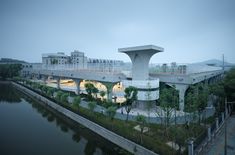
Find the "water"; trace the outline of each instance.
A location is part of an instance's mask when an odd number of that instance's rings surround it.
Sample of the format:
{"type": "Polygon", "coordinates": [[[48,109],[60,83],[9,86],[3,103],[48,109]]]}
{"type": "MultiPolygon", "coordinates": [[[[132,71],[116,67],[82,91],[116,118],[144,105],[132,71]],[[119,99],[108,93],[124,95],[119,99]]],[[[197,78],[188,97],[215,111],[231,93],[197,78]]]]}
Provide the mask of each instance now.
{"type": "Polygon", "coordinates": [[[128,153],[110,142],[106,140],[80,125],[72,121],[67,119],[61,115],[52,111],[54,110],[49,108],[41,105],[37,102],[31,99],[14,88],[9,84],[0,84],[0,154],[5,155],[17,154],[32,155],[45,155],[50,154],[63,155],[67,154],[68,155],[95,155],[124,154],[128,153]]]}

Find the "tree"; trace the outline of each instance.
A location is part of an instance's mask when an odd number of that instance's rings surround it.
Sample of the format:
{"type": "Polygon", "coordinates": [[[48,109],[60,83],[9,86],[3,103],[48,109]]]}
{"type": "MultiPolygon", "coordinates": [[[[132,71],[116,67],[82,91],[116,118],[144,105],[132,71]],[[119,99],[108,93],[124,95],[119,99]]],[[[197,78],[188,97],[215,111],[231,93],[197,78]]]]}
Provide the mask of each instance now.
{"type": "Polygon", "coordinates": [[[56,100],[60,101],[61,99],[62,94],[63,96],[63,92],[62,91],[58,91],[56,94],[56,98],[55,96],[56,100]]]}
{"type": "Polygon", "coordinates": [[[116,113],[116,109],[118,109],[114,106],[111,106],[107,108],[106,113],[107,115],[110,119],[112,123],[112,130],[113,128],[113,120],[116,113]]]}
{"type": "Polygon", "coordinates": [[[209,90],[207,85],[206,84],[204,85],[201,83],[190,87],[188,95],[186,97],[187,104],[186,105],[186,110],[189,112],[195,112],[195,109],[198,113],[198,122],[200,125],[201,120],[201,116],[203,111],[207,105],[208,98],[209,94],[209,90]]]}
{"type": "Polygon", "coordinates": [[[78,110],[81,102],[81,100],[80,96],[76,96],[76,98],[75,96],[72,104],[72,107],[76,110],[78,110]]]}
{"type": "Polygon", "coordinates": [[[126,98],[125,107],[125,109],[127,113],[126,122],[128,121],[130,110],[131,112],[132,105],[137,99],[137,92],[138,94],[137,88],[133,87],[134,86],[130,86],[124,89],[126,90],[124,90],[125,94],[124,97],[126,98]]]}
{"type": "Polygon", "coordinates": [[[165,128],[165,132],[167,128],[169,126],[171,117],[172,117],[172,113],[174,109],[175,108],[177,107],[177,103],[174,95],[176,93],[172,93],[175,91],[174,88],[163,88],[160,92],[160,100],[159,98],[160,105],[163,111],[164,111],[164,115],[165,121],[164,120],[165,128]]]}
{"type": "MultiPolygon", "coordinates": [[[[198,100],[199,99],[198,101],[199,105],[198,103],[199,118],[199,123],[200,125],[201,117],[201,116],[206,106],[207,106],[209,93],[208,85],[206,84],[200,84],[199,87],[199,96],[198,100]]],[[[204,119],[204,116],[201,118],[204,119]]]]}
{"type": "Polygon", "coordinates": [[[42,89],[41,87],[42,92],[47,93],[48,87],[46,85],[42,85],[42,89]]]}
{"type": "Polygon", "coordinates": [[[179,154],[183,154],[181,153],[182,147],[183,145],[184,147],[185,143],[187,137],[186,132],[184,129],[185,128],[174,126],[173,128],[173,125],[170,129],[171,134],[174,135],[175,143],[178,144],[179,147],[178,152],[179,150],[179,154]]]}
{"type": "Polygon", "coordinates": [[[20,72],[21,68],[22,70],[22,65],[20,64],[0,64],[0,78],[4,79],[8,78],[12,78],[16,76],[19,76],[20,72]]]}
{"type": "Polygon", "coordinates": [[[108,117],[109,117],[112,122],[116,113],[116,109],[118,109],[114,106],[111,106],[107,108],[106,113],[108,117]]]}
{"type": "Polygon", "coordinates": [[[48,87],[47,91],[47,95],[50,97],[52,97],[54,92],[55,92],[55,89],[50,87],[48,87]]]}
{"type": "Polygon", "coordinates": [[[61,97],[61,102],[63,103],[67,103],[68,102],[68,98],[69,94],[67,93],[63,93],[61,97]]]}
{"type": "Polygon", "coordinates": [[[89,102],[88,105],[89,108],[91,112],[94,112],[95,107],[97,106],[96,103],[97,102],[91,101],[93,102],[89,102]]]}
{"type": "Polygon", "coordinates": [[[228,99],[228,101],[235,101],[235,68],[231,69],[226,75],[224,81],[224,88],[226,95],[228,99]]]}
{"type": "Polygon", "coordinates": [[[99,91],[98,90],[92,83],[86,83],[85,86],[86,91],[88,94],[90,100],[92,97],[92,93],[96,96],[99,91]]]}
{"type": "Polygon", "coordinates": [[[216,84],[210,85],[209,90],[210,94],[212,94],[213,104],[216,110],[216,115],[219,115],[220,111],[224,110],[224,102],[226,94],[225,93],[224,86],[224,82],[221,82],[216,84]]]}
{"type": "Polygon", "coordinates": [[[136,120],[138,122],[140,129],[140,143],[143,144],[143,138],[142,137],[144,129],[146,122],[146,120],[145,116],[141,115],[137,115],[136,120]]]}
{"type": "Polygon", "coordinates": [[[92,91],[94,87],[95,86],[91,83],[85,83],[85,87],[86,91],[87,92],[89,97],[92,97],[92,91]]]}
{"type": "Polygon", "coordinates": [[[94,95],[97,100],[97,94],[99,91],[95,86],[92,90],[92,92],[94,95]]]}
{"type": "Polygon", "coordinates": [[[100,96],[102,97],[102,101],[103,100],[106,93],[104,92],[106,91],[100,91],[100,96]]]}

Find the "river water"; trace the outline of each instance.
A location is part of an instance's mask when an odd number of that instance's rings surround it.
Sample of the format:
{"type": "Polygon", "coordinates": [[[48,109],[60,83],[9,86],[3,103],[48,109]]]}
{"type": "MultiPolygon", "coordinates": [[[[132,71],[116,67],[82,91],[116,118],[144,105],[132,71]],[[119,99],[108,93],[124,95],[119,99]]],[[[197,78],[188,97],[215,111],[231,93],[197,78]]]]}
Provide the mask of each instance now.
{"type": "Polygon", "coordinates": [[[13,155],[17,154],[22,155],[76,155],[115,155],[126,154],[127,152],[110,142],[106,140],[84,127],[74,122],[55,112],[51,109],[42,105],[37,101],[33,100],[14,88],[9,84],[4,84],[0,83],[0,155],[13,155]]]}

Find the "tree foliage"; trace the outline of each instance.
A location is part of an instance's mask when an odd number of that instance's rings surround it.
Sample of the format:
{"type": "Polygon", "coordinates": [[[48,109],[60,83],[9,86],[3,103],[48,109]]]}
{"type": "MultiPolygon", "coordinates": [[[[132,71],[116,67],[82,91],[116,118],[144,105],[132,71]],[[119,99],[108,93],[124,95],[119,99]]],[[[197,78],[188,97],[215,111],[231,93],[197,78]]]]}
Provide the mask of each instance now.
{"type": "Polygon", "coordinates": [[[164,112],[165,122],[164,120],[165,128],[167,128],[169,126],[171,117],[172,117],[173,110],[176,109],[177,109],[178,105],[179,105],[178,100],[178,92],[173,88],[165,88],[167,87],[163,88],[160,92],[160,100],[159,98],[160,105],[162,109],[164,112]]]}
{"type": "Polygon", "coordinates": [[[132,106],[132,105],[137,99],[137,92],[138,94],[137,88],[133,87],[134,86],[130,86],[124,89],[126,90],[124,90],[125,94],[124,97],[126,98],[125,107],[125,109],[127,113],[126,121],[128,121],[129,114],[131,110],[132,106]]]}
{"type": "Polygon", "coordinates": [[[141,145],[143,142],[143,138],[142,137],[145,125],[146,125],[146,117],[143,115],[137,115],[136,120],[138,122],[140,129],[140,141],[141,145]]]}
{"type": "Polygon", "coordinates": [[[97,102],[91,101],[93,102],[88,102],[88,106],[91,112],[94,112],[95,107],[97,106],[96,103],[97,102]]]}
{"type": "Polygon", "coordinates": [[[76,110],[78,110],[81,102],[81,100],[80,96],[76,96],[75,98],[74,96],[74,99],[72,103],[72,107],[76,110]]]}
{"type": "Polygon", "coordinates": [[[85,86],[86,92],[87,92],[90,99],[92,98],[92,94],[96,94],[95,95],[99,92],[97,88],[91,83],[86,83],[85,86]]]}
{"type": "Polygon", "coordinates": [[[107,108],[106,112],[107,116],[111,119],[112,122],[116,113],[117,108],[115,106],[111,106],[107,108]]]}
{"type": "Polygon", "coordinates": [[[226,95],[228,99],[228,101],[235,101],[235,68],[231,69],[226,75],[224,81],[224,88],[226,95]]]}
{"type": "Polygon", "coordinates": [[[0,64],[0,78],[4,79],[9,78],[13,78],[15,76],[19,76],[20,70],[22,69],[22,65],[20,64],[0,64]]]}

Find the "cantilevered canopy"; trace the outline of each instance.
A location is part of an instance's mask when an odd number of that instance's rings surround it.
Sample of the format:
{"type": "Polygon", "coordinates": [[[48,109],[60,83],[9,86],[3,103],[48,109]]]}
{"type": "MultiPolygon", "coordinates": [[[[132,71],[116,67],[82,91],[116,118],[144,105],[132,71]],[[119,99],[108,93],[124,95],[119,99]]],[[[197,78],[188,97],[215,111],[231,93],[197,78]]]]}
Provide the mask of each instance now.
{"type": "Polygon", "coordinates": [[[138,46],[123,48],[119,48],[118,51],[122,53],[126,53],[134,51],[136,52],[139,51],[139,52],[148,51],[154,52],[155,53],[162,52],[165,50],[161,47],[160,47],[153,45],[145,45],[143,46],[138,46]]]}
{"type": "Polygon", "coordinates": [[[130,58],[132,62],[132,79],[135,80],[148,80],[149,78],[149,73],[148,69],[149,61],[152,56],[153,55],[159,52],[163,52],[164,50],[163,48],[152,45],[146,45],[144,46],[139,46],[123,48],[119,48],[118,50],[119,52],[127,54],[130,58]]]}

